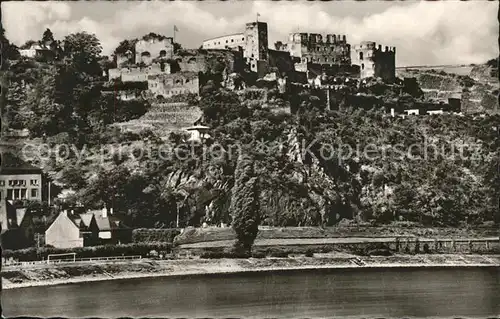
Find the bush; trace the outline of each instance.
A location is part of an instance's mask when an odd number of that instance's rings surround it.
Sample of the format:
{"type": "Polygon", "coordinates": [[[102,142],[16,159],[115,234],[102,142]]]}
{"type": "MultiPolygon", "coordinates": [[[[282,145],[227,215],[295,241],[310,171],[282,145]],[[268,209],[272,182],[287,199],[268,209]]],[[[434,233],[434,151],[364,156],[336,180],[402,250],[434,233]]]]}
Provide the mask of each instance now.
{"type": "Polygon", "coordinates": [[[141,228],[139,229],[134,229],[132,232],[132,243],[136,243],[165,242],[172,243],[175,237],[180,234],[179,230],[174,228],[158,229],[151,229],[141,228]]]}
{"type": "Polygon", "coordinates": [[[104,257],[140,255],[146,257],[151,250],[171,252],[171,243],[161,242],[152,242],[150,243],[139,243],[116,245],[92,246],[88,247],[66,248],[68,249],[47,247],[37,248],[31,248],[16,250],[3,250],[3,258],[13,258],[20,261],[27,261],[47,259],[47,256],[51,254],[76,253],[76,257],[79,258],[104,257]]]}

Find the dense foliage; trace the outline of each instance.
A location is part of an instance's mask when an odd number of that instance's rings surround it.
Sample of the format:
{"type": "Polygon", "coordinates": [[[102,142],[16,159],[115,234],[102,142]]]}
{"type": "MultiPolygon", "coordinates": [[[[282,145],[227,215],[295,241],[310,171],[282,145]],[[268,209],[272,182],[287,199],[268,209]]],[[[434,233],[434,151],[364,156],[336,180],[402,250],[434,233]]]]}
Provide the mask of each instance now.
{"type": "Polygon", "coordinates": [[[243,153],[239,157],[235,172],[235,181],[232,192],[230,211],[233,218],[232,225],[237,235],[238,245],[244,252],[250,253],[252,245],[257,235],[260,218],[259,204],[258,197],[259,193],[258,184],[258,179],[255,175],[253,166],[254,164],[251,159],[247,159],[243,153]]]}

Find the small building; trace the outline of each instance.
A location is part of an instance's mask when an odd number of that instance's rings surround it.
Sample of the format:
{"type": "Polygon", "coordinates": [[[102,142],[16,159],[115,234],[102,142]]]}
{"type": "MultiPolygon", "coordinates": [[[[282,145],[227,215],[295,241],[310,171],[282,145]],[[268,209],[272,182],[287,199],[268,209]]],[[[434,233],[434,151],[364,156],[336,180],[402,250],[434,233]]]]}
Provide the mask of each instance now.
{"type": "Polygon", "coordinates": [[[23,161],[9,153],[6,153],[1,156],[2,166],[0,169],[0,199],[15,200],[20,199],[35,200],[42,201],[42,171],[41,169],[23,161]]]}
{"type": "Polygon", "coordinates": [[[25,208],[18,208],[14,207],[12,202],[4,199],[0,200],[0,218],[2,245],[3,249],[20,249],[32,246],[34,242],[34,226],[31,214],[27,213],[25,208]]]}
{"type": "Polygon", "coordinates": [[[93,215],[67,213],[69,212],[64,209],[57,217],[48,228],[45,232],[45,241],[46,245],[50,245],[57,248],[70,248],[88,246],[97,243],[96,233],[97,235],[97,227],[95,219],[93,215]]]}
{"type": "Polygon", "coordinates": [[[211,136],[207,133],[210,129],[209,127],[201,125],[197,125],[186,128],[184,129],[190,133],[190,138],[189,136],[188,141],[201,141],[205,140],[211,136]]]}
{"type": "Polygon", "coordinates": [[[43,58],[41,59],[49,60],[54,58],[54,52],[47,46],[36,43],[34,43],[28,48],[19,50],[20,55],[24,57],[33,58],[43,58]]]}
{"type": "Polygon", "coordinates": [[[96,228],[97,232],[96,236],[98,239],[99,244],[118,244],[127,243],[131,241],[132,235],[132,229],[125,225],[120,219],[113,215],[113,210],[112,208],[108,211],[105,207],[101,210],[89,211],[95,219],[96,223],[96,228]]]}
{"type": "Polygon", "coordinates": [[[46,231],[46,244],[59,248],[65,248],[89,246],[107,244],[112,244],[127,243],[131,241],[132,232],[130,228],[124,225],[122,221],[115,216],[111,216],[112,208],[109,215],[106,208],[101,210],[90,210],[84,213],[78,213],[62,211],[46,231]]]}

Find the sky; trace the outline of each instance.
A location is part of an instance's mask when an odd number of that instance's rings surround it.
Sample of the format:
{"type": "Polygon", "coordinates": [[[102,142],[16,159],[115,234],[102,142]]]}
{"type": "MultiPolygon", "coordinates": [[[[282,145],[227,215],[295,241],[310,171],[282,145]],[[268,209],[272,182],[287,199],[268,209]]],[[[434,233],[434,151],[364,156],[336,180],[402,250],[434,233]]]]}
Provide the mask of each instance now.
{"type": "Polygon", "coordinates": [[[243,32],[245,23],[255,21],[258,12],[260,20],[268,23],[269,45],[272,49],[276,40],[285,42],[289,33],[298,31],[326,34],[345,34],[349,44],[355,45],[362,41],[376,41],[384,46],[396,46],[396,64],[400,66],[483,63],[498,55],[498,1],[456,1],[452,0],[436,1],[343,1],[324,2],[310,1],[249,1],[234,0],[225,2],[215,1],[146,1],[125,1],[31,2],[2,2],[2,21],[8,40],[19,46],[29,40],[39,40],[45,28],[50,28],[56,39],[61,39],[69,33],[84,31],[95,34],[101,42],[104,54],[110,55],[121,40],[138,38],[152,31],[169,37],[173,35],[173,25],[177,26],[176,39],[185,48],[198,48],[204,39],[235,33],[243,32]]]}

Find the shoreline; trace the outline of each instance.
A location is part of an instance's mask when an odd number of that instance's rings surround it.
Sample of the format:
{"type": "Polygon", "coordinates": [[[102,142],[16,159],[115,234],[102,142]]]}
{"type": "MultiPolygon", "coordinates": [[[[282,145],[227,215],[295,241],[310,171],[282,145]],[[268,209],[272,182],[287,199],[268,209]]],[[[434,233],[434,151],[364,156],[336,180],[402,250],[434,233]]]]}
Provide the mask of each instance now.
{"type": "MultiPolygon", "coordinates": [[[[436,268],[500,268],[500,256],[495,256],[493,261],[490,255],[486,262],[473,262],[467,263],[463,256],[453,255],[459,259],[449,263],[429,261],[425,262],[414,261],[408,262],[389,261],[398,257],[361,265],[352,263],[352,258],[346,259],[325,258],[321,259],[312,257],[308,259],[300,259],[280,258],[260,260],[246,259],[201,259],[158,261],[144,259],[134,265],[140,264],[157,266],[153,272],[144,273],[140,271],[124,271],[111,275],[103,269],[103,274],[96,274],[68,277],[37,280],[31,280],[24,282],[12,282],[2,277],[2,290],[47,286],[51,286],[105,281],[147,278],[194,276],[211,275],[256,273],[269,272],[282,272],[298,270],[310,271],[320,269],[372,269],[386,269],[405,268],[409,269],[436,268]],[[259,267],[259,263],[267,264],[259,267]]],[[[64,267],[53,265],[49,267],[38,268],[39,271],[59,269],[64,267]]],[[[18,272],[27,271],[33,273],[34,269],[17,269],[6,269],[5,272],[13,271],[18,272]]],[[[103,267],[107,265],[120,266],[119,262],[97,265],[90,265],[96,267],[103,267]]],[[[69,267],[84,267],[89,265],[74,265],[69,267]]],[[[120,263],[125,267],[132,263],[120,263]]]]}

